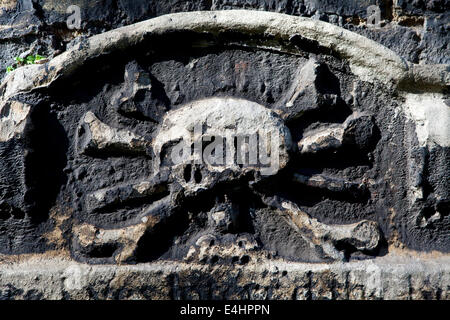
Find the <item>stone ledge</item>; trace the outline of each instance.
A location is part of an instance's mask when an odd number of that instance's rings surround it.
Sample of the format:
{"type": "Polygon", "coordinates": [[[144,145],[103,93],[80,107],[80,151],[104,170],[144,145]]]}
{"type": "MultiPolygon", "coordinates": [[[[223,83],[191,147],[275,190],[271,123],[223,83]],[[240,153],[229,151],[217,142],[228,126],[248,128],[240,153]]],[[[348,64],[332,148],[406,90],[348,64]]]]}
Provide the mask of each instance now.
{"type": "Polygon", "coordinates": [[[450,298],[450,256],[443,256],[432,258],[387,256],[377,259],[345,263],[319,264],[290,263],[282,261],[268,261],[264,263],[241,266],[214,266],[168,262],[162,262],[129,266],[98,265],[94,266],[78,263],[62,258],[49,259],[38,257],[12,264],[6,263],[0,264],[0,299],[165,299],[271,299],[276,300],[299,299],[438,299],[446,300],[450,298]]]}

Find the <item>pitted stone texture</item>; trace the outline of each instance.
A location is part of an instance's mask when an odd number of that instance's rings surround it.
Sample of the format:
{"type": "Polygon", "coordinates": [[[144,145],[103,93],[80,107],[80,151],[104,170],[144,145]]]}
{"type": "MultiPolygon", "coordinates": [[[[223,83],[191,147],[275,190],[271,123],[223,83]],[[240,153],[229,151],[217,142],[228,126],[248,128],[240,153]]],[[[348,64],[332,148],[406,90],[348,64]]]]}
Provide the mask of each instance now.
{"type": "Polygon", "coordinates": [[[117,92],[111,100],[111,103],[120,113],[130,117],[134,116],[156,122],[159,122],[168,109],[168,99],[162,100],[158,98],[158,94],[164,90],[156,85],[155,80],[149,73],[144,70],[134,61],[128,64],[125,69],[124,82],[122,89],[117,92]]]}
{"type": "MultiPolygon", "coordinates": [[[[296,16],[311,17],[331,23],[361,34],[386,46],[407,60],[416,63],[449,63],[448,52],[449,34],[445,24],[448,19],[448,1],[433,0],[427,1],[399,1],[395,4],[391,1],[363,1],[347,0],[343,1],[283,0],[262,0],[242,1],[220,0],[215,1],[201,0],[160,0],[156,1],[136,0],[119,0],[115,6],[112,1],[104,1],[93,4],[88,1],[46,0],[33,1],[29,0],[3,0],[3,12],[0,5],[0,38],[7,41],[0,44],[0,62],[5,66],[10,64],[14,57],[29,49],[31,41],[38,54],[53,57],[79,42],[81,38],[104,32],[119,27],[170,13],[203,10],[218,10],[241,9],[278,12],[296,16]],[[81,7],[82,21],[81,30],[70,30],[65,26],[70,14],[66,11],[72,4],[81,7]],[[378,5],[381,12],[382,28],[373,28],[366,25],[367,9],[371,5],[378,5]]],[[[0,71],[0,77],[6,75],[4,67],[0,71]]]]}
{"type": "MultiPolygon", "coordinates": [[[[58,245],[65,241],[74,258],[91,263],[143,262],[161,260],[203,259],[205,255],[187,254],[205,234],[214,234],[218,241],[207,252],[237,252],[235,237],[246,235],[251,243],[259,239],[258,253],[295,261],[349,260],[384,255],[387,248],[380,234],[391,244],[422,250],[435,249],[448,252],[448,197],[446,183],[438,180],[448,175],[447,166],[429,166],[446,162],[445,132],[436,125],[441,119],[415,108],[411,122],[405,117],[411,109],[400,97],[404,94],[425,95],[417,90],[436,92],[444,91],[449,82],[448,66],[426,66],[409,64],[393,52],[363,37],[321,21],[265,12],[235,11],[173,14],[105,33],[81,41],[71,49],[45,64],[21,68],[10,74],[0,87],[3,99],[23,101],[31,106],[28,118],[36,128],[28,137],[33,148],[13,138],[0,143],[0,151],[5,155],[12,146],[20,150],[1,159],[2,172],[7,172],[14,162],[31,149],[38,154],[27,163],[31,173],[20,173],[2,189],[1,213],[8,217],[1,222],[12,231],[0,236],[3,243],[13,243],[5,253],[33,252],[31,240],[21,244],[22,229],[38,238],[44,232],[59,233],[58,245]],[[221,134],[237,122],[244,126],[240,133],[247,135],[261,128],[278,132],[283,141],[274,147],[281,155],[280,169],[265,179],[259,179],[260,168],[248,170],[235,166],[230,170],[199,165],[170,167],[160,172],[163,146],[178,142],[182,130],[196,122],[205,125],[203,134],[221,134]],[[278,197],[296,204],[311,228],[298,228],[291,217],[284,219],[262,203],[265,197],[278,197]],[[28,219],[13,220],[19,198],[26,195],[30,207],[40,214],[30,227],[28,219]],[[106,233],[104,238],[84,237],[78,226],[106,233]],[[160,224],[142,227],[142,218],[156,217],[160,224]],[[9,193],[17,184],[21,193],[12,201],[9,193]],[[54,224],[53,217],[70,216],[64,224],[54,224]],[[314,255],[311,242],[328,253],[314,255]],[[422,119],[427,126],[416,131],[417,119],[422,119]],[[152,182],[164,184],[162,193],[153,188],[152,182]],[[168,193],[174,193],[169,202],[162,201],[168,193]],[[174,50],[174,44],[183,46],[187,51],[174,50]],[[29,189],[21,187],[33,181],[37,181],[29,189]],[[356,232],[359,227],[367,227],[363,233],[356,232]],[[49,210],[57,212],[48,220],[49,210]]],[[[21,131],[21,121],[11,123],[7,112],[8,134],[21,131]]],[[[55,242],[49,241],[48,246],[38,245],[39,250],[48,250],[55,242]]]]}
{"type": "Polygon", "coordinates": [[[450,299],[450,274],[448,258],[423,259],[411,257],[398,258],[386,257],[373,261],[364,261],[345,264],[319,265],[288,263],[280,261],[267,262],[263,260],[242,266],[230,268],[222,266],[213,267],[202,265],[179,263],[167,263],[145,264],[133,266],[89,266],[59,259],[54,259],[23,261],[14,265],[0,265],[0,299],[78,299],[82,300],[99,299],[120,299],[124,300],[173,299],[199,300],[212,299],[298,300],[345,299],[357,300],[387,299],[392,300],[450,299]]]}
{"type": "Polygon", "coordinates": [[[16,7],[17,4],[17,0],[1,0],[0,3],[0,9],[9,10],[10,10],[16,7]]]}
{"type": "Polygon", "coordinates": [[[298,70],[297,74],[292,86],[286,94],[282,101],[281,112],[283,119],[289,120],[293,120],[297,119],[307,112],[316,111],[320,111],[320,109],[331,109],[341,102],[339,85],[338,81],[328,68],[326,64],[321,63],[314,59],[310,59],[307,63],[298,70]]]}

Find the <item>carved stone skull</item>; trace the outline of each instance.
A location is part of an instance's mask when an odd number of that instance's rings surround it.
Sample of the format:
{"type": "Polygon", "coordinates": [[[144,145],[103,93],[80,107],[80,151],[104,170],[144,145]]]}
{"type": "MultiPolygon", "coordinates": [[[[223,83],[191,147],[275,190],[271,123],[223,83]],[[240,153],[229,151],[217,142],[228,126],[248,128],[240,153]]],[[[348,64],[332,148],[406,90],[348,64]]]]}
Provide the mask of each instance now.
{"type": "Polygon", "coordinates": [[[272,111],[254,102],[246,100],[226,97],[227,98],[211,98],[193,102],[168,113],[164,118],[160,129],[153,143],[155,172],[157,172],[169,162],[170,167],[180,185],[193,193],[200,188],[207,189],[217,181],[229,178],[230,183],[253,171],[258,172],[263,176],[275,175],[286,166],[289,160],[289,153],[293,146],[289,130],[284,124],[282,119],[272,111]],[[209,176],[211,172],[215,177],[209,176]]]}

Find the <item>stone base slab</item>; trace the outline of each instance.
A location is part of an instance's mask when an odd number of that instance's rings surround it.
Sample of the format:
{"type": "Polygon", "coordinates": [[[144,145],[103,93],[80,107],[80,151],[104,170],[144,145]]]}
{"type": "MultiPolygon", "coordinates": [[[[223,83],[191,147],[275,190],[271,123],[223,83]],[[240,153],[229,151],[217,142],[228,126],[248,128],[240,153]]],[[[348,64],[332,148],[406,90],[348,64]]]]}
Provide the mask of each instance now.
{"type": "Polygon", "coordinates": [[[346,299],[450,299],[450,257],[422,258],[386,256],[377,259],[344,263],[320,264],[289,263],[281,261],[270,261],[242,266],[215,266],[169,262],[153,263],[128,266],[100,265],[95,266],[77,263],[65,258],[49,258],[36,257],[16,262],[0,262],[0,299],[158,299],[193,299],[269,299],[273,300],[346,299]]]}

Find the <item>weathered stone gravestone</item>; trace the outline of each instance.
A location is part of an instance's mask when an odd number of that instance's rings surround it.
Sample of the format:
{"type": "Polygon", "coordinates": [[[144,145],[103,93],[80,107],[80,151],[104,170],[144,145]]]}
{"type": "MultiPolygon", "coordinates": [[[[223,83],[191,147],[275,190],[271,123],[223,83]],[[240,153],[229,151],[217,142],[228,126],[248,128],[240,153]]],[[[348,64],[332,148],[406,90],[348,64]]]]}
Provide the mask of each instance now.
{"type": "MultiPolygon", "coordinates": [[[[248,282],[252,298],[291,298],[351,298],[404,297],[428,283],[432,293],[448,299],[449,203],[450,150],[449,71],[446,65],[414,65],[369,39],[324,22],[274,13],[237,11],[180,13],[164,16],[88,38],[46,64],[20,68],[8,75],[0,87],[0,251],[5,262],[16,258],[24,268],[37,259],[58,265],[65,292],[40,290],[42,297],[83,297],[87,287],[99,293],[98,277],[106,277],[112,283],[107,294],[118,298],[115,285],[129,286],[132,299],[143,278],[150,289],[145,297],[245,297],[243,289],[248,282]],[[276,283],[270,283],[265,274],[284,267],[276,283]],[[390,269],[396,259],[412,264],[406,269],[390,269]],[[208,274],[207,285],[200,284],[198,272],[208,274]],[[323,273],[325,268],[335,275],[328,283],[323,273]],[[405,274],[416,280],[404,287],[405,274]],[[351,286],[366,288],[362,297],[351,286]],[[414,265],[411,256],[424,260],[414,265]],[[303,279],[312,270],[312,280],[303,279]],[[434,251],[433,261],[425,252],[434,251]],[[99,264],[117,265],[102,269],[99,264]],[[362,265],[365,275],[357,275],[362,265]],[[382,278],[392,281],[392,289],[382,278]],[[194,283],[183,289],[183,282],[194,283]],[[279,291],[268,290],[278,284],[279,291]],[[231,276],[222,278],[226,269],[231,276]]],[[[14,273],[0,281],[18,281],[14,273]]]]}

